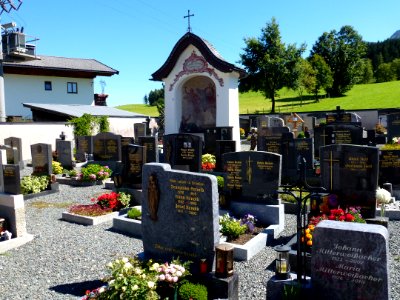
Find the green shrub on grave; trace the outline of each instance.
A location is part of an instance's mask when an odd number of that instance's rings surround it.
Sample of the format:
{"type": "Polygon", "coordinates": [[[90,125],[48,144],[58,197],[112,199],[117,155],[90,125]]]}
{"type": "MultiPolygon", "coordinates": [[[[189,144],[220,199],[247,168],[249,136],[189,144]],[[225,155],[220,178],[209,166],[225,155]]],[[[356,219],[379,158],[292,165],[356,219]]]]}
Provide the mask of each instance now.
{"type": "Polygon", "coordinates": [[[36,176],[32,175],[30,176],[26,176],[22,177],[21,182],[21,192],[23,195],[30,194],[38,193],[42,191],[46,190],[49,184],[49,177],[45,175],[41,176],[36,176]]]}
{"type": "Polygon", "coordinates": [[[60,162],[54,161],[53,159],[52,164],[52,173],[55,174],[62,174],[63,172],[63,168],[60,162]]]}
{"type": "Polygon", "coordinates": [[[140,219],[142,215],[142,213],[139,209],[135,208],[130,209],[127,213],[127,217],[131,219],[140,219]]]}
{"type": "Polygon", "coordinates": [[[207,300],[208,298],[208,294],[206,286],[205,286],[201,284],[197,284],[189,282],[185,282],[179,287],[178,296],[179,294],[179,299],[186,300],[192,299],[195,300],[207,300]]]}

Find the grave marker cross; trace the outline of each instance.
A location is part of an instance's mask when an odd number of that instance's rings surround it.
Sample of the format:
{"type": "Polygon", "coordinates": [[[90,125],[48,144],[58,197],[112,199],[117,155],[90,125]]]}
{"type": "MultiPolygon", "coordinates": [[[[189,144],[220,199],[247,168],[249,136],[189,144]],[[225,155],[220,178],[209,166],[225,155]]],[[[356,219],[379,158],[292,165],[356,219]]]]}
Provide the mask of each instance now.
{"type": "Polygon", "coordinates": [[[184,18],[188,18],[188,32],[191,32],[190,20],[191,19],[189,18],[194,16],[194,14],[190,14],[190,10],[188,10],[188,14],[184,16],[184,18]]]}

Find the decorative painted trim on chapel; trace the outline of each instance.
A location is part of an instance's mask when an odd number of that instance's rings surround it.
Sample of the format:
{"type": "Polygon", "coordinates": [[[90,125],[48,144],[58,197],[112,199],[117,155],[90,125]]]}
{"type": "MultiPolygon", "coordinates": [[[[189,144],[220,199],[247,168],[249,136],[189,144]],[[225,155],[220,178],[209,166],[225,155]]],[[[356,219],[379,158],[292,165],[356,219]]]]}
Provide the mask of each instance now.
{"type": "Polygon", "coordinates": [[[224,80],[217,75],[219,74],[216,73],[214,68],[209,68],[209,66],[207,62],[204,58],[204,57],[197,55],[195,50],[193,50],[192,54],[184,61],[183,66],[183,70],[176,74],[173,82],[169,87],[169,91],[172,91],[174,86],[179,79],[185,75],[187,75],[195,73],[208,73],[210,77],[211,76],[214,76],[215,78],[219,83],[222,88],[224,85],[224,80]]]}

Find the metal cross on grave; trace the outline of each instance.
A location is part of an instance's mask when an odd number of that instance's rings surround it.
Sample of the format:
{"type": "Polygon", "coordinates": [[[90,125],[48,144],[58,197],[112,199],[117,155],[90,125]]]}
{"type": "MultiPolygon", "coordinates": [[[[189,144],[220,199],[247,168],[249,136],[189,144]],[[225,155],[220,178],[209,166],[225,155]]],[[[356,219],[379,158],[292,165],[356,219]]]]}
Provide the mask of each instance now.
{"type": "Polygon", "coordinates": [[[323,162],[328,162],[329,166],[329,190],[332,191],[333,187],[333,179],[334,175],[339,176],[339,174],[334,174],[334,164],[340,163],[340,160],[336,159],[334,159],[333,151],[329,151],[329,158],[325,158],[324,157],[323,162]]]}
{"type": "Polygon", "coordinates": [[[194,16],[194,14],[190,14],[190,10],[188,10],[188,14],[184,16],[184,18],[188,18],[188,32],[191,32],[190,20],[191,19],[189,18],[194,16]]]}

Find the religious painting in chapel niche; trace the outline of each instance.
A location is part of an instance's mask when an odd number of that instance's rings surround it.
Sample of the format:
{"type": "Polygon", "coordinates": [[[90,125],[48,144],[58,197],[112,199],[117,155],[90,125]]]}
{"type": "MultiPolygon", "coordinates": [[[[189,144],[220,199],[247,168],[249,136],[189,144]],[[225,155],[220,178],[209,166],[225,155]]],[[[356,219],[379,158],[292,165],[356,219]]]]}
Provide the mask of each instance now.
{"type": "Polygon", "coordinates": [[[200,76],[189,80],[182,86],[182,114],[180,128],[180,132],[202,132],[205,128],[214,127],[216,126],[216,90],[215,85],[212,80],[206,77],[200,76]]]}

